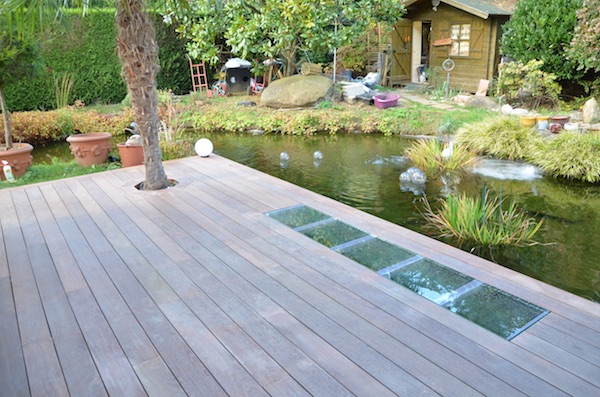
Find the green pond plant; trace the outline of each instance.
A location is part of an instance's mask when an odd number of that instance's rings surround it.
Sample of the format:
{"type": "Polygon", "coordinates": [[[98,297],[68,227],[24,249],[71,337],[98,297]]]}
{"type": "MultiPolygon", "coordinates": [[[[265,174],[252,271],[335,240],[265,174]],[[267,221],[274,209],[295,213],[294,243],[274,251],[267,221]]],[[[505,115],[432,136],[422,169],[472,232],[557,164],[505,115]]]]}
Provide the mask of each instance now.
{"type": "Polygon", "coordinates": [[[465,194],[448,196],[437,211],[433,209],[426,199],[424,216],[429,226],[440,238],[455,240],[461,246],[469,245],[472,249],[508,246],[525,246],[539,244],[533,238],[543,225],[543,219],[537,220],[529,216],[524,209],[519,207],[512,201],[506,205],[500,191],[500,197],[491,198],[485,186],[480,197],[470,197],[465,194]]]}
{"type": "Polygon", "coordinates": [[[406,149],[405,153],[415,166],[423,171],[430,177],[435,177],[443,173],[455,172],[464,168],[474,162],[475,158],[465,145],[456,145],[452,143],[444,143],[436,139],[420,139],[411,146],[406,149]]]}
{"type": "Polygon", "coordinates": [[[456,143],[465,145],[471,150],[480,155],[491,155],[499,159],[518,160],[530,160],[535,157],[540,148],[543,144],[543,140],[540,136],[534,129],[521,126],[519,118],[512,116],[496,116],[480,122],[467,125],[460,128],[455,135],[456,143]]]}

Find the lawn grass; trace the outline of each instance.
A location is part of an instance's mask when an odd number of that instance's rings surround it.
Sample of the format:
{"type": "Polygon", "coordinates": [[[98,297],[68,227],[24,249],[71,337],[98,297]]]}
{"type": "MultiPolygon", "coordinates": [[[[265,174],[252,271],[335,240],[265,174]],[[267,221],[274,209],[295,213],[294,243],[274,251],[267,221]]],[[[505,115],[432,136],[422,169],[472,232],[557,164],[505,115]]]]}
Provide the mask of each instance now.
{"type": "Polygon", "coordinates": [[[37,183],[77,176],[89,174],[120,168],[120,163],[106,163],[89,167],[83,167],[78,165],[76,161],[62,162],[55,159],[51,164],[34,165],[28,168],[27,172],[17,179],[15,182],[11,183],[4,181],[0,181],[0,189],[37,183]]]}

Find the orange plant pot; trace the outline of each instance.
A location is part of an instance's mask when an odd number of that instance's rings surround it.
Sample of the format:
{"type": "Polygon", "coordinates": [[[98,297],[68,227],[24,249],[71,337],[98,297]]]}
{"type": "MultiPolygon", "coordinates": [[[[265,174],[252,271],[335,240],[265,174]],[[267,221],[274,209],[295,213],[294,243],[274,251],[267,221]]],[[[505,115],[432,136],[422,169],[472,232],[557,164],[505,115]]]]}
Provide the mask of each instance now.
{"type": "MultiPolygon", "coordinates": [[[[25,173],[32,164],[32,160],[31,151],[33,150],[33,146],[27,143],[14,143],[12,149],[8,150],[0,149],[0,165],[2,160],[6,160],[11,166],[14,177],[17,178],[25,173]]],[[[0,180],[4,181],[6,179],[0,167],[0,180]]]]}
{"type": "Polygon", "coordinates": [[[112,137],[110,133],[85,133],[72,135],[67,138],[67,142],[69,142],[71,151],[75,157],[79,165],[86,167],[96,164],[100,164],[106,162],[111,146],[110,138],[112,137]]]}

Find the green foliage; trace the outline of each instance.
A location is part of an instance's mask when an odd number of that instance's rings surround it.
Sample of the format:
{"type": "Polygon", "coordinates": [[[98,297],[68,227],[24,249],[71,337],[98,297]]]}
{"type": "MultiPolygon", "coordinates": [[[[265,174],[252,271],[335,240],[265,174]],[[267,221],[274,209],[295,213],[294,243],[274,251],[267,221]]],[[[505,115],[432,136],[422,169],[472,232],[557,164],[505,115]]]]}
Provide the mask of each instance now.
{"type": "Polygon", "coordinates": [[[490,200],[488,192],[484,187],[481,197],[472,198],[464,194],[459,196],[451,195],[442,203],[441,207],[437,212],[433,210],[427,201],[425,216],[429,227],[437,233],[439,237],[453,239],[462,245],[466,244],[474,248],[483,248],[507,246],[521,246],[538,244],[532,239],[543,224],[543,220],[537,221],[533,218],[527,216],[525,210],[517,207],[515,203],[511,201],[506,208],[503,198],[496,197],[490,200]]]}
{"type": "Polygon", "coordinates": [[[578,69],[585,71],[592,69],[600,73],[600,2],[597,0],[583,0],[583,6],[577,10],[577,22],[571,42],[568,48],[568,54],[569,58],[576,62],[578,69]]]}
{"type": "Polygon", "coordinates": [[[600,146],[597,135],[593,135],[564,132],[560,134],[546,146],[540,156],[536,156],[533,162],[549,174],[555,177],[561,177],[569,179],[577,179],[592,183],[600,182],[600,146]]]}
{"type": "MultiPolygon", "coordinates": [[[[56,107],[56,91],[54,83],[55,76],[61,76],[67,73],[75,77],[70,96],[70,102],[78,100],[88,104],[120,102],[126,96],[126,88],[121,76],[121,66],[115,52],[115,9],[90,9],[83,18],[80,11],[71,11],[65,24],[56,24],[47,28],[45,32],[39,36],[43,39],[42,56],[47,67],[38,78],[24,80],[6,87],[6,94],[10,108],[16,111],[43,109],[52,109],[56,107]]],[[[157,75],[158,87],[170,88],[178,94],[190,92],[191,87],[190,73],[184,49],[185,43],[176,37],[172,27],[168,27],[161,22],[160,17],[156,16],[156,32],[161,58],[161,72],[157,75]]]]}
{"type": "Polygon", "coordinates": [[[579,180],[592,183],[600,182],[600,137],[596,134],[581,134],[577,132],[564,131],[552,139],[543,139],[535,130],[521,126],[517,117],[500,116],[481,122],[465,126],[458,131],[455,137],[456,142],[464,144],[477,153],[484,155],[491,155],[497,158],[515,160],[526,160],[539,167],[549,174],[555,177],[579,180]]]}
{"type": "Polygon", "coordinates": [[[4,19],[0,18],[0,55],[0,88],[4,88],[8,84],[16,82],[22,79],[34,77],[40,70],[41,61],[39,44],[35,38],[31,37],[18,37],[9,30],[4,19]]]}
{"type": "Polygon", "coordinates": [[[582,0],[520,0],[512,17],[504,26],[504,32],[501,39],[501,51],[511,58],[525,63],[534,59],[544,61],[543,68],[545,72],[554,73],[559,79],[577,79],[584,74],[577,71],[577,63],[567,58],[565,50],[571,42],[577,20],[576,11],[582,4],[582,0]]]}
{"type": "MultiPolygon", "coordinates": [[[[57,141],[76,132],[109,132],[113,134],[122,133],[133,119],[132,113],[129,109],[118,114],[102,114],[92,110],[83,111],[72,109],[64,109],[57,111],[49,111],[13,112],[10,116],[15,141],[27,142],[33,145],[57,141]]],[[[4,134],[4,127],[0,125],[0,131],[4,134]]]]}
{"type": "Polygon", "coordinates": [[[69,99],[73,84],[74,84],[74,76],[66,72],[62,74],[62,79],[59,79],[58,76],[55,76],[54,81],[55,85],[55,89],[56,109],[61,109],[66,107],[69,103],[69,99]]]}
{"type": "Polygon", "coordinates": [[[166,141],[162,140],[160,144],[162,155],[162,160],[164,161],[187,157],[191,156],[195,154],[194,145],[191,141],[187,140],[171,141],[166,141]]]}
{"type": "Polygon", "coordinates": [[[500,65],[500,76],[497,81],[496,86],[496,95],[505,101],[512,104],[516,103],[530,107],[537,108],[543,103],[557,103],[561,89],[560,85],[556,82],[556,75],[542,71],[543,61],[531,60],[525,64],[519,61],[500,65]]]}
{"type": "Polygon", "coordinates": [[[177,24],[177,31],[189,40],[188,50],[192,58],[205,60],[214,65],[219,62],[219,56],[223,49],[223,38],[234,55],[245,59],[283,57],[285,61],[285,75],[291,75],[301,52],[321,54],[350,43],[369,29],[371,22],[381,22],[391,26],[404,14],[404,8],[398,0],[329,0],[325,1],[303,0],[233,0],[225,2],[214,0],[196,0],[187,7],[182,7],[176,0],[168,0],[163,14],[166,21],[177,24]]]}
{"type": "Polygon", "coordinates": [[[521,126],[518,118],[509,116],[497,116],[478,123],[469,124],[464,126],[457,131],[455,138],[457,143],[466,145],[469,149],[479,154],[488,154],[501,159],[517,160],[524,159],[531,159],[535,157],[540,147],[543,143],[541,137],[532,129],[521,126]]]}
{"type": "Polygon", "coordinates": [[[424,171],[430,177],[435,177],[443,173],[453,172],[462,169],[474,161],[474,157],[463,145],[445,145],[437,139],[421,139],[405,150],[405,154],[413,163],[418,168],[424,171]]]}

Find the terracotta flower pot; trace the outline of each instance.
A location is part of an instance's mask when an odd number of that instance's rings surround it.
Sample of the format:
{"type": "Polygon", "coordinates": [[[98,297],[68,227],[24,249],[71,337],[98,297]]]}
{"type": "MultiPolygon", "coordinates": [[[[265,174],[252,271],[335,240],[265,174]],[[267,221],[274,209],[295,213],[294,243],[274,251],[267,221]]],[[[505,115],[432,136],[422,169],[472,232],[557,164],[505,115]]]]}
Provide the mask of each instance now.
{"type": "Polygon", "coordinates": [[[127,145],[124,143],[118,143],[117,146],[121,160],[122,166],[125,167],[135,166],[143,164],[144,160],[144,153],[142,145],[127,145]]]}
{"type": "MultiPolygon", "coordinates": [[[[0,165],[2,160],[8,161],[12,169],[13,175],[17,178],[25,173],[32,164],[32,157],[30,153],[33,149],[33,146],[27,143],[14,143],[12,149],[6,151],[4,148],[0,149],[0,165]]],[[[5,180],[4,173],[0,171],[0,180],[5,180]]]]}
{"type": "Polygon", "coordinates": [[[110,140],[112,136],[108,133],[86,133],[72,135],[67,138],[67,142],[69,142],[72,154],[76,157],[78,164],[85,167],[106,162],[108,154],[111,149],[111,144],[110,140]]]}
{"type": "Polygon", "coordinates": [[[551,117],[550,118],[550,123],[553,124],[560,124],[562,128],[569,120],[570,118],[570,116],[553,116],[551,117]]]}

